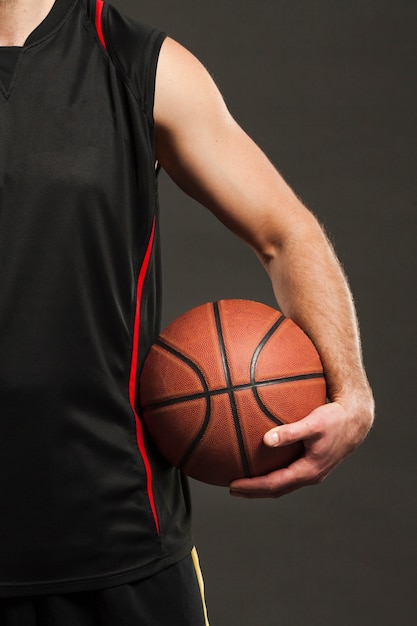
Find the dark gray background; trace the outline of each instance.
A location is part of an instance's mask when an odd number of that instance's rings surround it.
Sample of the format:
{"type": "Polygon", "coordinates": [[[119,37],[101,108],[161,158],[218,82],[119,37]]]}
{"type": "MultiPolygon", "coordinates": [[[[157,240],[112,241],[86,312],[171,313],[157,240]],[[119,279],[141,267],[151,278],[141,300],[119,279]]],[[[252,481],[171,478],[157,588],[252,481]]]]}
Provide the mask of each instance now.
{"type": "MultiPolygon", "coordinates": [[[[196,540],[205,576],[211,626],[352,626],[409,626],[417,622],[416,595],[416,390],[417,384],[415,320],[417,303],[415,247],[417,239],[416,138],[416,1],[354,0],[199,0],[113,0],[114,4],[132,16],[159,27],[191,49],[205,63],[219,85],[234,116],[264,150],[309,207],[326,226],[349,277],[361,323],[365,359],[377,402],[377,423],[365,444],[320,487],[308,488],[276,501],[246,501],[230,498],[226,490],[193,483],[196,540]]],[[[203,210],[177,190],[165,175],[160,178],[165,276],[164,323],[193,306],[212,299],[239,297],[274,303],[269,283],[254,255],[203,210]]]]}

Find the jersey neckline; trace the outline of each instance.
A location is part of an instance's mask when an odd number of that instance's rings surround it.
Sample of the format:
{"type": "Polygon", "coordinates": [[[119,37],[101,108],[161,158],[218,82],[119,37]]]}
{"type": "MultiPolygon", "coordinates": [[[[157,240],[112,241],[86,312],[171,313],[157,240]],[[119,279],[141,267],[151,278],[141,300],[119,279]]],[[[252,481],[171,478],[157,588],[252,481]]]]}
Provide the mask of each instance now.
{"type": "Polygon", "coordinates": [[[25,42],[24,47],[28,46],[42,39],[50,33],[58,25],[72,5],[75,3],[74,0],[55,0],[55,2],[47,16],[43,20],[28,37],[25,42]]]}
{"type": "Polygon", "coordinates": [[[46,37],[56,29],[66,16],[79,0],[55,0],[54,4],[49,12],[42,22],[37,26],[27,38],[22,46],[0,46],[0,91],[6,99],[10,96],[10,89],[13,83],[14,75],[20,59],[21,55],[25,49],[35,44],[46,37]]]}
{"type": "Polygon", "coordinates": [[[45,37],[56,28],[69,10],[78,0],[55,0],[55,1],[50,11],[44,19],[29,35],[22,46],[0,46],[0,51],[12,48],[24,48],[37,42],[45,37]]]}

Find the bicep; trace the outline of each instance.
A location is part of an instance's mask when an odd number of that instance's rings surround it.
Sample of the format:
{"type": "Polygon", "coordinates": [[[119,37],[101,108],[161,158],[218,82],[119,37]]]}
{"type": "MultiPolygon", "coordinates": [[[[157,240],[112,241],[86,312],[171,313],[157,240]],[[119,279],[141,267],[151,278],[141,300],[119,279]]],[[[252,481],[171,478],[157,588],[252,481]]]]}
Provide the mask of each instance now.
{"type": "Polygon", "coordinates": [[[158,161],[171,177],[186,193],[211,210],[221,221],[262,255],[267,254],[267,246],[285,235],[286,230],[303,221],[307,212],[289,187],[259,148],[238,125],[230,114],[220,93],[210,75],[195,57],[172,39],[167,39],[162,47],[157,70],[155,100],[156,150],[158,161]]]}

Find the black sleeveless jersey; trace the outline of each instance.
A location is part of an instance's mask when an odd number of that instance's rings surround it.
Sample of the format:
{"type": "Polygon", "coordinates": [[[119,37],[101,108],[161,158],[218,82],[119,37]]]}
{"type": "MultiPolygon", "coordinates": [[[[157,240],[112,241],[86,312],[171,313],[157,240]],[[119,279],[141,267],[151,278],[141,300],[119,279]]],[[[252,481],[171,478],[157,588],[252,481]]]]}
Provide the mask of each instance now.
{"type": "Polygon", "coordinates": [[[183,557],[191,548],[189,498],[186,480],[159,456],[143,428],[137,399],[139,374],[148,349],[160,330],[160,269],[153,115],[154,84],[158,54],[165,35],[128,19],[100,0],[57,0],[51,12],[20,49],[0,49],[0,569],[0,595],[9,596],[77,591],[116,585],[149,576],[183,557]]]}

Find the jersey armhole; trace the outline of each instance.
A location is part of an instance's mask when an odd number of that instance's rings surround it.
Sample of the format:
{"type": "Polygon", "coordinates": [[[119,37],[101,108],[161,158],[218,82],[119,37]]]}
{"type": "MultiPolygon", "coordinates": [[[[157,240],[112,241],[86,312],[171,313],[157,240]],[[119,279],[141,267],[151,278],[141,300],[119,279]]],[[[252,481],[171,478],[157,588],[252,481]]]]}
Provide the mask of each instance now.
{"type": "Polygon", "coordinates": [[[108,54],[112,62],[140,105],[146,115],[149,122],[153,125],[154,121],[153,113],[155,90],[156,73],[160,49],[167,35],[163,32],[150,26],[134,21],[120,13],[112,6],[100,0],[96,0],[95,20],[96,32],[101,44],[108,54]]]}

